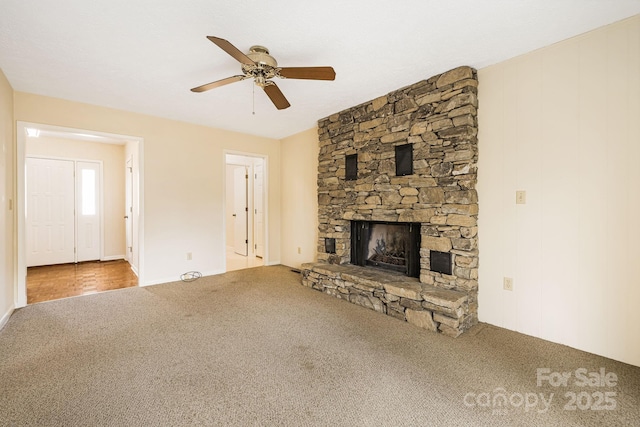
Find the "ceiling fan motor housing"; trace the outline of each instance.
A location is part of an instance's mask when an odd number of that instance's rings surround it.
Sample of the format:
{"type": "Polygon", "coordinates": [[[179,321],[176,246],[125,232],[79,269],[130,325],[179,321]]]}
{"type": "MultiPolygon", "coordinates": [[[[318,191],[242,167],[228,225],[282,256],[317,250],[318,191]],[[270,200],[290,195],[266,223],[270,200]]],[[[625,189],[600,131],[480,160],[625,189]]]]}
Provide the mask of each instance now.
{"type": "Polygon", "coordinates": [[[261,87],[271,84],[269,80],[277,75],[277,61],[270,55],[267,47],[256,45],[251,47],[247,56],[256,64],[242,64],[241,67],[243,72],[246,76],[254,78],[254,82],[261,87]]]}
{"type": "Polygon", "coordinates": [[[277,67],[277,61],[270,54],[269,56],[269,51],[266,47],[258,45],[253,45],[249,50],[249,54],[247,54],[248,57],[258,64],[265,65],[273,68],[277,67]]]}

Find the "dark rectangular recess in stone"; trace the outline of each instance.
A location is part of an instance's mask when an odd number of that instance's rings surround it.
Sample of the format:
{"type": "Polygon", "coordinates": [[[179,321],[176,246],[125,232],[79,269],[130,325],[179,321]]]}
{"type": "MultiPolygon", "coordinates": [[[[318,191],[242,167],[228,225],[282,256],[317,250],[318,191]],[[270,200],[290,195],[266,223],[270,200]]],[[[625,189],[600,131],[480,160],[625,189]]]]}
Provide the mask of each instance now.
{"type": "Polygon", "coordinates": [[[406,144],[402,145],[395,146],[396,175],[397,176],[402,176],[409,175],[413,174],[413,149],[412,144],[406,144]]]}
{"type": "Polygon", "coordinates": [[[358,175],[357,164],[357,154],[354,154],[345,156],[345,180],[357,180],[358,175]]]}
{"type": "Polygon", "coordinates": [[[419,223],[386,222],[378,221],[351,221],[351,265],[368,266],[401,272],[411,277],[419,277],[420,267],[420,261],[419,256],[421,236],[420,231],[421,225],[419,223]],[[394,265],[384,262],[375,261],[370,258],[370,245],[372,237],[376,235],[374,231],[375,227],[380,225],[388,225],[397,229],[402,228],[406,238],[403,239],[405,244],[403,249],[404,255],[404,264],[400,265],[394,265]]]}
{"type": "Polygon", "coordinates": [[[451,253],[445,252],[435,251],[431,250],[430,253],[430,271],[436,272],[448,275],[452,275],[452,258],[451,253]]]}
{"type": "Polygon", "coordinates": [[[335,254],[336,252],[336,239],[334,238],[325,238],[325,252],[331,254],[335,254]]]}

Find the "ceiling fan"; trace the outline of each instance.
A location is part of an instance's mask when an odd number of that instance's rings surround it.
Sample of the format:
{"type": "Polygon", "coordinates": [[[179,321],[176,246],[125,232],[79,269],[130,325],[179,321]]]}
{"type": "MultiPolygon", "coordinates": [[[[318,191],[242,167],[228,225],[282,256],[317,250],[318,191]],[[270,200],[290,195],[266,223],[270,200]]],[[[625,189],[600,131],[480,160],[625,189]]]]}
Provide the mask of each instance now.
{"type": "Polygon", "coordinates": [[[275,58],[269,55],[269,51],[266,47],[257,45],[251,47],[246,55],[225,39],[207,35],[208,39],[241,63],[242,75],[237,75],[202,85],[191,89],[192,92],[202,92],[249,78],[253,78],[256,85],[262,88],[278,110],[289,108],[290,104],[278,87],[271,79],[275,77],[282,78],[320,80],[335,80],[335,70],[331,67],[278,67],[275,58]]]}

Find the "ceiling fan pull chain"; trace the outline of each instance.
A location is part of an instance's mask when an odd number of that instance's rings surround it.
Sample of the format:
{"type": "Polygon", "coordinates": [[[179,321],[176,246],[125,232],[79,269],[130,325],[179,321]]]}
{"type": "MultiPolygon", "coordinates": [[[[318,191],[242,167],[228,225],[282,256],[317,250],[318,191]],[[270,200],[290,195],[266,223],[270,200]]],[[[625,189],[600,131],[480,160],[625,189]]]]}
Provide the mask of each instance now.
{"type": "Polygon", "coordinates": [[[252,85],[252,114],[255,115],[255,85],[252,85]]]}

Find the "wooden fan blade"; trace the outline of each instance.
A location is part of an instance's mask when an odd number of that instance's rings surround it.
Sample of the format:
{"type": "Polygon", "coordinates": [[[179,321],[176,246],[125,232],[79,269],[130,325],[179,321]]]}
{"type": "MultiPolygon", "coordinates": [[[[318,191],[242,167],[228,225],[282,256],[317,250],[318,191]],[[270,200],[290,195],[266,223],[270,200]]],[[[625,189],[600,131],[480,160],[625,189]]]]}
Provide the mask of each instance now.
{"type": "Polygon", "coordinates": [[[300,79],[325,80],[334,80],[336,75],[335,70],[331,67],[285,67],[280,69],[279,74],[280,76],[285,78],[300,79]]]}
{"type": "Polygon", "coordinates": [[[288,101],[275,83],[265,86],[264,89],[265,92],[271,100],[278,110],[289,108],[290,106],[288,101]]]}
{"type": "Polygon", "coordinates": [[[225,39],[212,36],[207,36],[207,38],[219,47],[238,61],[244,64],[250,65],[254,65],[256,63],[225,39]]]}
{"type": "Polygon", "coordinates": [[[216,81],[196,87],[191,89],[192,92],[202,92],[218,87],[239,81],[243,80],[247,77],[243,75],[238,75],[230,77],[220,80],[216,81]]]}

